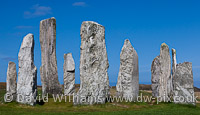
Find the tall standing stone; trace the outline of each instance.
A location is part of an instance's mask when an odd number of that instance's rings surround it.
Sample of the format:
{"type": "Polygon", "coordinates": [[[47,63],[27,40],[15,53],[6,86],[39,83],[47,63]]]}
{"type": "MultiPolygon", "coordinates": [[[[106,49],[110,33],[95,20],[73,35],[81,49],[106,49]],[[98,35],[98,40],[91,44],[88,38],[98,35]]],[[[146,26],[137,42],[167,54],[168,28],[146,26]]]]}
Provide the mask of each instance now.
{"type": "Polygon", "coordinates": [[[128,39],[126,40],[125,41],[121,51],[120,58],[120,68],[118,76],[118,81],[116,86],[117,94],[117,95],[124,98],[131,99],[132,97],[132,101],[134,101],[136,100],[138,95],[139,95],[139,77],[138,60],[138,56],[136,51],[133,47],[128,39]]]}
{"type": "Polygon", "coordinates": [[[16,92],[17,88],[17,83],[16,82],[17,78],[16,65],[14,62],[9,62],[7,72],[7,76],[6,89],[6,93],[13,97],[13,101],[14,100],[16,99],[16,95],[17,91],[16,92]]]}
{"type": "Polygon", "coordinates": [[[161,84],[161,90],[158,91],[160,91],[160,95],[164,101],[168,101],[166,99],[171,96],[173,92],[172,93],[173,86],[172,88],[172,83],[171,68],[171,60],[169,50],[169,48],[167,44],[163,43],[161,46],[160,54],[161,64],[161,82],[160,80],[161,84]]]}
{"type": "Polygon", "coordinates": [[[152,87],[151,85],[152,89],[152,96],[154,97],[158,97],[160,95],[159,92],[161,84],[160,83],[161,69],[161,65],[160,56],[157,56],[153,61],[151,67],[151,73],[152,79],[151,77],[152,87]]]}
{"type": "Polygon", "coordinates": [[[90,21],[86,21],[82,23],[81,28],[81,45],[80,50],[81,48],[80,63],[80,82],[81,80],[80,88],[75,98],[75,100],[74,104],[101,104],[105,103],[106,99],[106,98],[109,94],[109,81],[108,77],[107,70],[109,66],[105,42],[105,28],[101,25],[95,22],[90,21]]]}
{"type": "Polygon", "coordinates": [[[169,47],[164,43],[161,45],[160,54],[157,58],[155,58],[152,64],[152,70],[151,68],[152,74],[152,84],[153,96],[158,96],[164,101],[166,101],[167,97],[171,96],[172,90],[172,85],[171,68],[171,60],[170,58],[169,47]]]}
{"type": "Polygon", "coordinates": [[[177,62],[176,59],[176,50],[174,49],[172,49],[172,75],[173,77],[176,69],[177,62]]]}
{"type": "Polygon", "coordinates": [[[57,95],[55,94],[60,94],[62,93],[62,89],[60,84],[58,80],[57,66],[56,51],[56,19],[54,18],[49,18],[51,19],[42,20],[40,23],[40,42],[41,48],[42,64],[40,68],[40,73],[42,85],[42,93],[43,95],[52,94],[57,95]]]}
{"type": "Polygon", "coordinates": [[[177,64],[174,77],[173,79],[174,95],[174,103],[187,104],[191,104],[195,105],[194,91],[193,82],[193,76],[192,67],[192,63],[188,62],[183,62],[185,63],[177,64]]]}
{"type": "Polygon", "coordinates": [[[74,60],[72,56],[72,53],[67,53],[69,54],[64,54],[64,63],[63,67],[64,73],[64,94],[66,95],[70,95],[74,93],[75,91],[75,64],[74,60]]]}
{"type": "Polygon", "coordinates": [[[35,65],[34,64],[34,39],[33,34],[29,34],[25,36],[21,45],[20,50],[18,55],[19,67],[18,74],[17,91],[17,101],[20,103],[32,105],[34,105],[36,104],[37,86],[37,70],[35,65]]]}

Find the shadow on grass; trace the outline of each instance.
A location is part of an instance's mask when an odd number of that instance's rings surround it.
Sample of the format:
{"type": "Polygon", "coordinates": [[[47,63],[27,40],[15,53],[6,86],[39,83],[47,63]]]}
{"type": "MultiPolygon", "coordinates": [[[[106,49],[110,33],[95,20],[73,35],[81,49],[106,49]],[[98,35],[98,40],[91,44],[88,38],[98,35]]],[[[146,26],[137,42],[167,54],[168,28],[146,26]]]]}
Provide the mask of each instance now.
{"type": "Polygon", "coordinates": [[[37,99],[36,104],[40,105],[44,105],[46,103],[42,100],[38,100],[37,99]]]}

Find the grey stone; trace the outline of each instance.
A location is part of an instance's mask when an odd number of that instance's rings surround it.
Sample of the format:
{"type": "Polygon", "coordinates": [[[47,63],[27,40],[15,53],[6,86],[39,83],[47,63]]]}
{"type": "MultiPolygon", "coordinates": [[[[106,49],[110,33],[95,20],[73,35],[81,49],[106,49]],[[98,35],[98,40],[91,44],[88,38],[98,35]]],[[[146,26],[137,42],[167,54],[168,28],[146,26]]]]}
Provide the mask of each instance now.
{"type": "Polygon", "coordinates": [[[128,39],[126,40],[125,41],[121,51],[120,58],[120,68],[118,76],[118,81],[116,86],[117,94],[118,96],[129,99],[130,100],[134,101],[136,100],[138,95],[139,95],[139,77],[138,60],[138,56],[136,51],[133,47],[128,39]]]}
{"type": "Polygon", "coordinates": [[[17,91],[17,85],[16,81],[17,79],[16,64],[13,62],[9,62],[7,72],[7,76],[6,89],[6,93],[11,96],[13,97],[13,101],[16,100],[16,96],[17,92],[16,89],[17,91]]]}
{"type": "Polygon", "coordinates": [[[37,86],[37,70],[34,64],[34,38],[32,34],[29,34],[25,36],[21,45],[20,50],[18,55],[19,67],[18,74],[17,91],[17,102],[25,104],[34,105],[36,104],[37,86]]]}
{"type": "Polygon", "coordinates": [[[81,80],[80,88],[77,94],[74,98],[75,102],[74,103],[75,105],[80,104],[104,104],[106,101],[106,97],[109,96],[109,81],[108,77],[107,70],[109,66],[105,42],[105,28],[101,25],[95,22],[90,21],[86,21],[82,23],[81,28],[81,45],[80,50],[81,48],[80,63],[80,82],[81,80]]]}
{"type": "Polygon", "coordinates": [[[166,97],[170,96],[172,92],[171,93],[172,88],[172,84],[171,69],[171,60],[169,50],[169,46],[168,48],[167,44],[163,43],[161,46],[160,56],[161,62],[161,80],[160,78],[161,86],[161,90],[159,90],[160,92],[160,96],[162,97],[166,97]]]}
{"type": "Polygon", "coordinates": [[[158,96],[163,100],[161,101],[166,101],[167,98],[171,96],[172,92],[172,84],[171,67],[171,61],[169,52],[169,48],[164,42],[161,46],[160,51],[160,56],[159,56],[155,59],[154,60],[152,64],[152,70],[151,68],[152,76],[152,95],[158,97],[158,96]]]}
{"type": "Polygon", "coordinates": [[[57,67],[56,50],[56,19],[54,18],[49,18],[51,19],[42,20],[40,23],[40,40],[41,50],[42,64],[40,68],[40,74],[42,85],[42,94],[45,95],[49,94],[54,95],[63,93],[62,92],[62,88],[59,82],[58,78],[57,67]]]}
{"type": "Polygon", "coordinates": [[[63,67],[64,73],[64,94],[67,95],[72,95],[75,91],[75,63],[71,53],[67,53],[69,54],[64,54],[64,63],[63,67]]]}
{"type": "Polygon", "coordinates": [[[183,62],[185,63],[178,64],[176,67],[175,74],[173,79],[174,95],[174,103],[187,104],[191,104],[195,105],[194,91],[193,82],[193,76],[192,67],[192,63],[188,62],[183,62]]]}
{"type": "Polygon", "coordinates": [[[161,71],[161,67],[160,56],[157,56],[153,61],[151,67],[151,73],[152,79],[151,77],[152,87],[152,96],[154,97],[158,97],[159,96],[160,82],[161,71]]]}
{"type": "Polygon", "coordinates": [[[176,50],[174,49],[172,49],[172,75],[173,77],[176,69],[177,62],[176,59],[176,50]]]}

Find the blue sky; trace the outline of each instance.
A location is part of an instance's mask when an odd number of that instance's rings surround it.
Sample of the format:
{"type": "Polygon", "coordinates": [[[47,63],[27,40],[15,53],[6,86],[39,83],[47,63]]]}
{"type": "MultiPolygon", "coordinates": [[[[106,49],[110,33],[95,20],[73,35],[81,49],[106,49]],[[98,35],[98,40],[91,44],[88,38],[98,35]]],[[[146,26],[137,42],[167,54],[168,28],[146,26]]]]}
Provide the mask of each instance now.
{"type": "Polygon", "coordinates": [[[175,48],[177,51],[177,57],[178,63],[188,61],[193,63],[194,81],[195,86],[200,87],[200,33],[200,0],[118,0],[62,0],[20,0],[14,1],[9,0],[5,1],[1,1],[0,8],[0,67],[0,82],[6,82],[6,74],[8,61],[13,61],[18,65],[17,56],[22,40],[25,35],[33,32],[35,40],[35,64],[38,69],[38,84],[41,85],[39,70],[41,63],[41,55],[39,39],[39,21],[47,18],[54,17],[57,19],[57,57],[59,81],[63,84],[63,64],[64,60],[63,57],[64,53],[72,52],[76,65],[76,83],[80,83],[79,72],[80,44],[80,28],[82,21],[94,21],[105,26],[106,32],[106,44],[109,62],[110,66],[108,72],[111,85],[115,84],[117,80],[120,62],[120,52],[125,39],[129,39],[134,47],[138,51],[139,59],[140,83],[151,84],[151,65],[152,61],[160,52],[160,45],[164,42],[168,44],[170,48],[175,48]]]}

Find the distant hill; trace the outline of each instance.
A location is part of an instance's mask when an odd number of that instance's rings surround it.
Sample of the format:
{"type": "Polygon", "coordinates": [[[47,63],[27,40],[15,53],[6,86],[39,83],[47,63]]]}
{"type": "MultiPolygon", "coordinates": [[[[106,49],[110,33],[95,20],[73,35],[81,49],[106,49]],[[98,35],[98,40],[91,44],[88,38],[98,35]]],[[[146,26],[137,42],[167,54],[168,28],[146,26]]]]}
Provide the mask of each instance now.
{"type": "Polygon", "coordinates": [[[200,88],[194,87],[194,91],[196,92],[200,92],[200,88]]]}
{"type": "Polygon", "coordinates": [[[139,86],[139,90],[152,90],[151,87],[151,85],[141,84],[139,86]]]}
{"type": "Polygon", "coordinates": [[[6,89],[6,82],[0,82],[0,89],[6,89]]]}
{"type": "MultiPolygon", "coordinates": [[[[141,84],[139,86],[140,91],[141,90],[152,90],[151,87],[151,85],[141,84]]],[[[6,82],[0,82],[0,89],[6,89],[6,82]]],[[[194,91],[196,92],[200,92],[200,88],[194,87],[194,91]]],[[[80,84],[75,84],[75,87],[78,88],[80,87],[80,84]]],[[[41,86],[38,86],[38,88],[41,88],[41,86]]],[[[112,86],[112,88],[115,88],[115,86],[112,86]]],[[[62,84],[62,86],[63,86],[63,85],[62,84]]]]}

